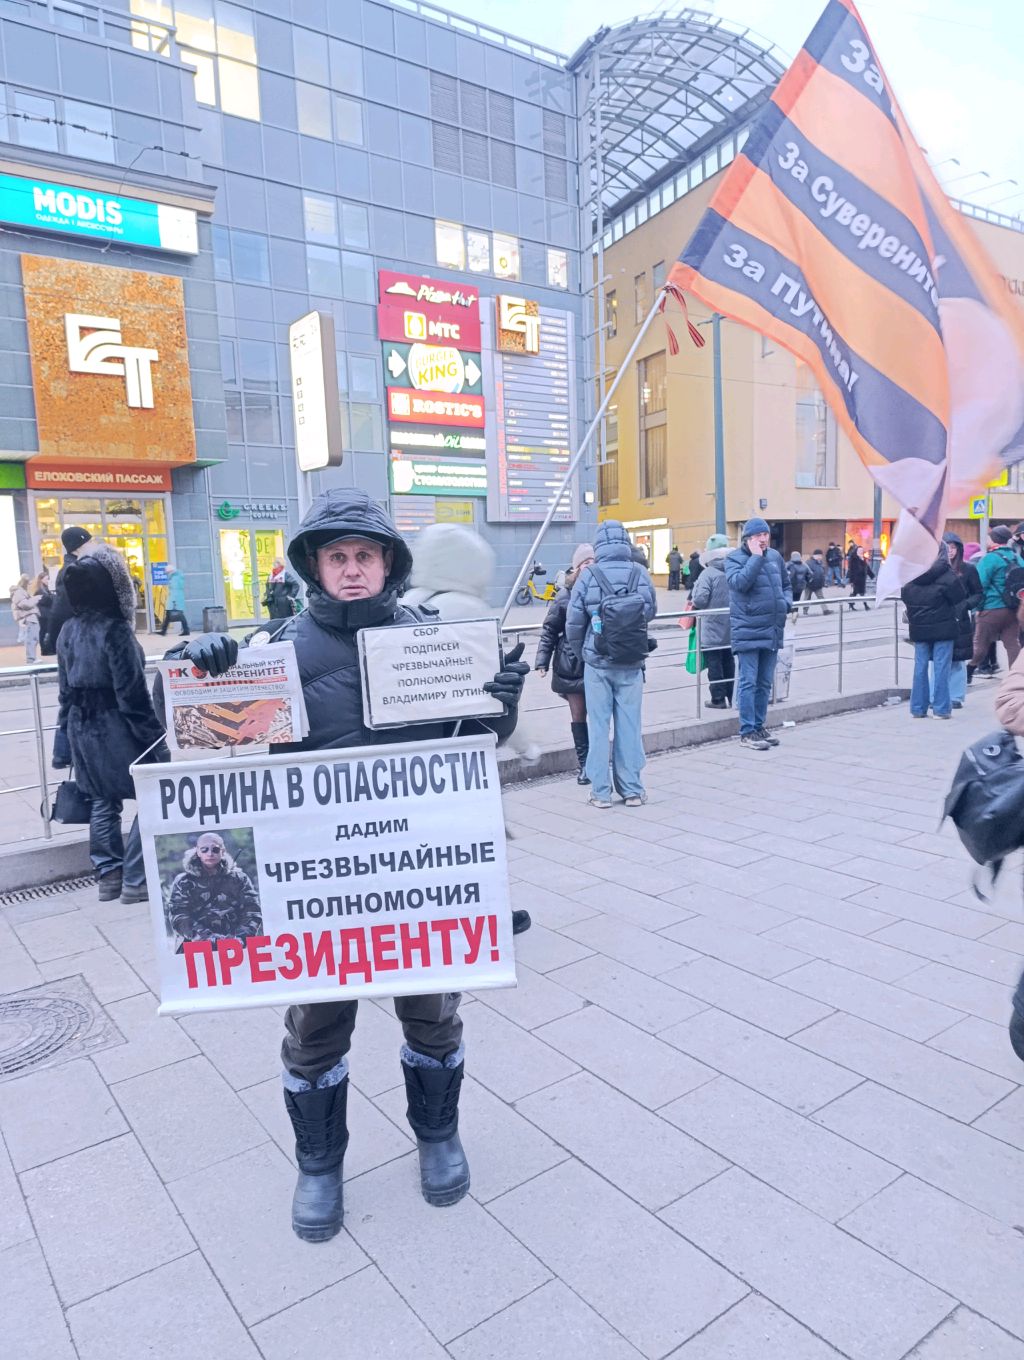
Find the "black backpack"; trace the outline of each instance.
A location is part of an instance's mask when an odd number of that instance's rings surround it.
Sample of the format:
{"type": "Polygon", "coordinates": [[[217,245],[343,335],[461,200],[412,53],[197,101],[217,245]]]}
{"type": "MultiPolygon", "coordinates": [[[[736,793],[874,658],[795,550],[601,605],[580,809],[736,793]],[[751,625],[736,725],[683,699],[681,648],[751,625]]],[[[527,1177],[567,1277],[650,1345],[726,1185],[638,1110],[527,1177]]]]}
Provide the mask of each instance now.
{"type": "Polygon", "coordinates": [[[1004,580],[1003,591],[1004,604],[1016,613],[1021,603],[1020,592],[1024,590],[1024,567],[1018,563],[1008,567],[1004,580]]]}
{"type": "MultiPolygon", "coordinates": [[[[963,846],[979,865],[990,865],[993,884],[1006,857],[1024,844],[1024,763],[1013,736],[1003,729],[978,740],[963,752],[943,809],[943,820],[948,817],[953,821],[963,846]]],[[[984,897],[975,882],[976,895],[984,897]]]]}
{"type": "Polygon", "coordinates": [[[596,652],[614,665],[637,666],[644,664],[649,652],[645,603],[638,589],[641,579],[641,569],[634,565],[625,584],[616,589],[599,567],[592,563],[589,568],[601,591],[601,599],[596,612],[591,615],[593,641],[596,652]]]}

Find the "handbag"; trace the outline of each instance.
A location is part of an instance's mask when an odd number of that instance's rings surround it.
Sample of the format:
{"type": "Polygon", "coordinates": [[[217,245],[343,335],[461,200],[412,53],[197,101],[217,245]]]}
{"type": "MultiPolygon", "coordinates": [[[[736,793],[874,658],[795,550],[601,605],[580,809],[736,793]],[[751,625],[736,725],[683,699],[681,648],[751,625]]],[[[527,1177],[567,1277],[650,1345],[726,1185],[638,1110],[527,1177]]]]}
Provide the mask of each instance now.
{"type": "Polygon", "coordinates": [[[50,814],[51,821],[66,825],[89,824],[91,817],[91,799],[70,776],[58,785],[50,814]]]}
{"type": "MultiPolygon", "coordinates": [[[[977,741],[963,752],[943,808],[943,820],[950,818],[956,827],[961,842],[977,864],[991,866],[991,883],[995,883],[1005,857],[1024,844],[1024,763],[1011,733],[1001,730],[977,741]]],[[[979,897],[983,896],[976,882],[973,888],[979,897]]]]}
{"type": "Polygon", "coordinates": [[[692,675],[696,675],[706,664],[706,658],[703,652],[698,653],[697,642],[697,633],[695,629],[689,632],[685,665],[685,670],[692,675]]]}

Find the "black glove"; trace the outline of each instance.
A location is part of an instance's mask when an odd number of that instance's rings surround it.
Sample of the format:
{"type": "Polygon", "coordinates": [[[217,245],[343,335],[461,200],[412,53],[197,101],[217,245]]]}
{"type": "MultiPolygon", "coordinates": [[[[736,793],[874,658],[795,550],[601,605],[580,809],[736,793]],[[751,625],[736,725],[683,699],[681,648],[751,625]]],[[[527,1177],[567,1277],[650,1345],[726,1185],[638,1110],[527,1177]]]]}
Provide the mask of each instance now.
{"type": "Polygon", "coordinates": [[[180,653],[182,657],[190,661],[194,666],[212,676],[218,676],[236,663],[239,649],[237,641],[229,635],[218,633],[203,633],[190,640],[180,653]]]}
{"type": "Polygon", "coordinates": [[[520,660],[525,649],[525,643],[520,642],[517,646],[503,656],[502,667],[496,674],[493,681],[484,684],[483,689],[498,699],[510,710],[518,707],[526,675],[530,672],[530,665],[520,660]]]}

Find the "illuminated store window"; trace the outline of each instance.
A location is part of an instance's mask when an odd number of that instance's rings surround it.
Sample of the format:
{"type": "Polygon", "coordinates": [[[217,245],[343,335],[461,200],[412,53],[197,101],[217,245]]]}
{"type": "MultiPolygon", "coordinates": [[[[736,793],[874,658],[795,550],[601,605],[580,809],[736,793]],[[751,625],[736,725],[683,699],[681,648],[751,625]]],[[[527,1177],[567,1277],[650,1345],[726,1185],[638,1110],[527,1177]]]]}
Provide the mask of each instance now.
{"type": "Polygon", "coordinates": [[[468,268],[471,272],[484,273],[489,273],[491,268],[490,239],[488,232],[466,230],[468,268]]]}
{"type": "Polygon", "coordinates": [[[466,251],[462,225],[438,219],[435,224],[435,244],[437,265],[463,271],[466,267],[466,251]]]}
{"type": "Polygon", "coordinates": [[[520,279],[520,260],[518,239],[493,233],[494,274],[500,278],[514,281],[520,279]]]}
{"type": "Polygon", "coordinates": [[[260,116],[256,45],[253,10],[222,0],[130,0],[130,12],[140,21],[132,26],[133,47],[170,57],[170,30],[174,28],[181,62],[193,69],[197,102],[219,108],[224,112],[256,121],[260,116]]]}
{"type": "Polygon", "coordinates": [[[547,253],[547,281],[549,286],[561,289],[567,289],[569,285],[568,276],[568,255],[566,251],[548,248],[547,253]]]}

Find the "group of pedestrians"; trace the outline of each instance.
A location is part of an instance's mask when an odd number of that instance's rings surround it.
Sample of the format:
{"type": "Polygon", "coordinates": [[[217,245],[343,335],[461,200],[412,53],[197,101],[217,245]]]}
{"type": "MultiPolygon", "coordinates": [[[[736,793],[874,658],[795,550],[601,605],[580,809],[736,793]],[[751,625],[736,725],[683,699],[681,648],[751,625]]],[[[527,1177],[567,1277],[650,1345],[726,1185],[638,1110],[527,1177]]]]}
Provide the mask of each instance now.
{"type": "Polygon", "coordinates": [[[937,718],[948,719],[954,709],[963,708],[968,686],[975,673],[996,674],[999,669],[994,654],[997,641],[1005,648],[1008,664],[1013,668],[1021,651],[1021,626],[1017,618],[1024,584],[1024,524],[1013,529],[999,524],[989,531],[985,552],[968,553],[960,537],[949,531],[944,536],[941,552],[927,570],[905,586],[901,592],[916,658],[910,705],[913,718],[926,718],[930,712],[937,718]]]}

